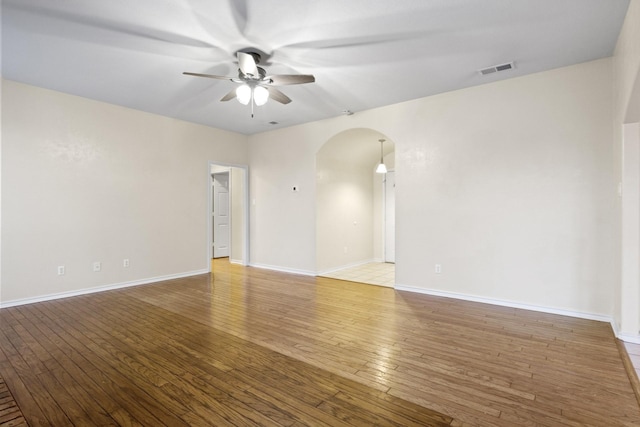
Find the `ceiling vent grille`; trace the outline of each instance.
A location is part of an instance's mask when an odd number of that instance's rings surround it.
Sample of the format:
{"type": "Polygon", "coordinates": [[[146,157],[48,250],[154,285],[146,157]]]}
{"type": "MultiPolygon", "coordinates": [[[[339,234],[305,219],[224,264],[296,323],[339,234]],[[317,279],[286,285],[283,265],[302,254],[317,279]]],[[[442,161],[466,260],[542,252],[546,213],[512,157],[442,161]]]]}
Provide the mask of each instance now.
{"type": "Polygon", "coordinates": [[[486,75],[508,70],[515,68],[513,61],[508,63],[500,64],[501,65],[496,65],[482,69],[478,70],[481,75],[486,75]]]}

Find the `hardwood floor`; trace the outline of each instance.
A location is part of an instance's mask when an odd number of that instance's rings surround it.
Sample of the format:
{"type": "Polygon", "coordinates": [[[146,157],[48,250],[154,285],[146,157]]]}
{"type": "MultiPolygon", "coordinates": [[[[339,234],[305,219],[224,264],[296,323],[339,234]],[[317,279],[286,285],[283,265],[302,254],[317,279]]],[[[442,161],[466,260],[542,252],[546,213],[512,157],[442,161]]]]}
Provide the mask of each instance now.
{"type": "Polygon", "coordinates": [[[2,378],[0,378],[0,427],[8,427],[27,426],[26,422],[20,410],[2,378]]]}
{"type": "Polygon", "coordinates": [[[604,323],[397,291],[389,288],[247,268],[216,260],[212,274],[0,310],[0,372],[30,426],[101,425],[218,425],[331,426],[335,425],[458,426],[640,426],[640,411],[610,326],[604,323]]]}

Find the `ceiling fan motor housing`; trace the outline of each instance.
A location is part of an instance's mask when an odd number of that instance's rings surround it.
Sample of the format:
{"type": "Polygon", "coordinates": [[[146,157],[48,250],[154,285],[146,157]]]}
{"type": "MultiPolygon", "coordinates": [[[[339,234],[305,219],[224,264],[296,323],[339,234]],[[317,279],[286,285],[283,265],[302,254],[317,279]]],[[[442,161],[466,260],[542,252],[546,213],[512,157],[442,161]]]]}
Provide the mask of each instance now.
{"type": "Polygon", "coordinates": [[[259,76],[255,76],[248,74],[244,74],[240,68],[238,70],[238,75],[240,79],[247,80],[263,80],[266,76],[266,71],[265,69],[261,67],[257,67],[258,72],[259,76]]]}

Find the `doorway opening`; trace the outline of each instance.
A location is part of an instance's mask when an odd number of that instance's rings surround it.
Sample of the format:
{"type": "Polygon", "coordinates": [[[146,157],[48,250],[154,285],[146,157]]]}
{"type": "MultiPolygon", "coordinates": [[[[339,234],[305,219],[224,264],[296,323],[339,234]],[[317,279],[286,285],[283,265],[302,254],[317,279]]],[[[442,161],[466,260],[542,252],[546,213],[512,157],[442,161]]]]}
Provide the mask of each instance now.
{"type": "Polygon", "coordinates": [[[207,246],[207,263],[210,272],[212,259],[228,257],[229,262],[247,266],[249,262],[249,237],[248,222],[249,214],[248,167],[216,163],[209,163],[208,174],[209,190],[207,216],[208,229],[207,246]]]}
{"type": "Polygon", "coordinates": [[[227,170],[226,172],[212,173],[212,258],[221,258],[230,256],[231,231],[230,204],[231,200],[230,189],[230,175],[227,170]]]}
{"type": "Polygon", "coordinates": [[[395,178],[395,144],[373,129],[352,129],[336,135],[327,141],[316,155],[316,257],[318,275],[327,277],[391,287],[395,286],[395,178]],[[381,158],[381,149],[383,159],[389,174],[375,173],[381,158]],[[385,141],[381,148],[380,139],[385,141]]]}

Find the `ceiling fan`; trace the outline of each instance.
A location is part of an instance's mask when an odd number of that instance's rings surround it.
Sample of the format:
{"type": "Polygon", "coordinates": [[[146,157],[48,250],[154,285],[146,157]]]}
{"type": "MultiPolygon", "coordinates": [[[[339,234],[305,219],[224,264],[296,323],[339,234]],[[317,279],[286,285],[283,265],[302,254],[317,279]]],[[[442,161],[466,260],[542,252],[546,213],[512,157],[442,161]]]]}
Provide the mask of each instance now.
{"type": "Polygon", "coordinates": [[[266,71],[261,67],[258,66],[261,58],[260,53],[252,52],[237,51],[237,57],[239,66],[238,73],[238,77],[231,77],[189,72],[183,72],[184,75],[217,79],[222,80],[228,80],[241,85],[225,95],[220,101],[224,102],[232,99],[237,98],[240,103],[244,105],[251,103],[252,110],[251,115],[253,117],[253,105],[259,106],[264,105],[270,98],[277,102],[284,104],[290,103],[291,99],[273,86],[279,86],[309,83],[315,82],[315,76],[306,74],[282,75],[266,75],[266,71]]]}

